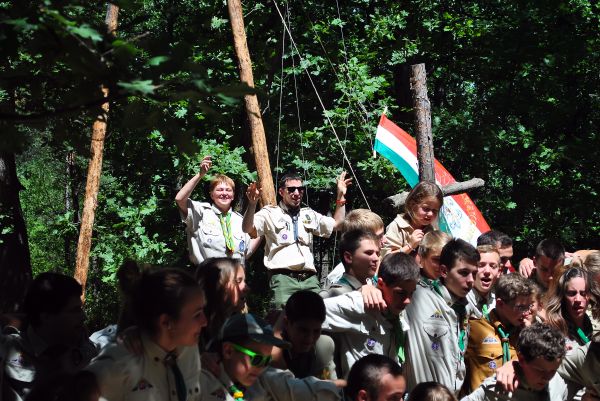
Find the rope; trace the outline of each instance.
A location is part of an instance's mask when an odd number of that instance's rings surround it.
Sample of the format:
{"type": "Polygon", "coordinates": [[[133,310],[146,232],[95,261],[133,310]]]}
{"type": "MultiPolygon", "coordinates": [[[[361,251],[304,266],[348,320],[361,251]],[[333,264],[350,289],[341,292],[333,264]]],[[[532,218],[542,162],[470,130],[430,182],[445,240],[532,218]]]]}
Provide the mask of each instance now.
{"type": "MultiPolygon", "coordinates": [[[[362,188],[344,148],[332,122],[328,115],[327,110],[319,94],[315,84],[304,62],[303,68],[307,75],[319,102],[323,110],[325,118],[329,124],[341,150],[344,158],[347,162],[350,170],[355,179],[358,188],[368,208],[370,209],[370,205],[362,188]]],[[[300,53],[289,28],[281,12],[278,4],[276,0],[273,0],[274,4],[283,24],[285,29],[289,35],[291,44],[296,51],[301,62],[305,60],[300,53]]]]}
{"type": "Polygon", "coordinates": [[[279,104],[278,127],[277,141],[276,154],[276,169],[275,167],[276,177],[275,184],[277,187],[279,180],[278,176],[279,172],[280,144],[281,129],[282,111],[282,103],[284,80],[283,82],[284,66],[285,42],[286,34],[285,28],[282,32],[282,47],[281,66],[280,83],[279,104]]]}

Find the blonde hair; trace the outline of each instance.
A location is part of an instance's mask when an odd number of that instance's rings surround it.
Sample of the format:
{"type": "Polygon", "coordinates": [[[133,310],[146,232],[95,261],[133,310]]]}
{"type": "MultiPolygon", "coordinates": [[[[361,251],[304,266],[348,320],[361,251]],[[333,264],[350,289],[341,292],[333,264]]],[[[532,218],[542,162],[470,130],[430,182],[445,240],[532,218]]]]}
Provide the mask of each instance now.
{"type": "Polygon", "coordinates": [[[422,202],[428,198],[433,198],[437,200],[441,207],[443,204],[443,192],[437,184],[427,181],[421,181],[409,193],[405,202],[405,211],[410,220],[411,224],[415,221],[415,216],[414,214],[417,208],[422,202]]]}
{"type": "Polygon", "coordinates": [[[373,212],[367,209],[354,209],[345,216],[342,227],[342,231],[363,230],[370,231],[374,233],[379,230],[384,228],[384,223],[380,216],[373,212]]]}
{"type": "Polygon", "coordinates": [[[418,252],[419,256],[424,257],[428,256],[431,252],[440,253],[442,249],[452,238],[452,236],[444,232],[437,230],[427,232],[424,236],[418,247],[418,252]]]}

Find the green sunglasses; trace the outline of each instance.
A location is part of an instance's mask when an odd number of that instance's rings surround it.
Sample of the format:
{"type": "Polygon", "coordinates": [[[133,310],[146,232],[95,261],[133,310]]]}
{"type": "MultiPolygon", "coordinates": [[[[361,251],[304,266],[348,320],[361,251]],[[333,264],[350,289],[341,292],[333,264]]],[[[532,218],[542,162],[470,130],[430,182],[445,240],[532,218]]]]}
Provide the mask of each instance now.
{"type": "Polygon", "coordinates": [[[233,348],[237,351],[246,355],[250,357],[250,362],[251,366],[256,367],[263,367],[269,364],[272,359],[272,355],[264,355],[256,353],[248,349],[236,344],[232,343],[233,348]]]}

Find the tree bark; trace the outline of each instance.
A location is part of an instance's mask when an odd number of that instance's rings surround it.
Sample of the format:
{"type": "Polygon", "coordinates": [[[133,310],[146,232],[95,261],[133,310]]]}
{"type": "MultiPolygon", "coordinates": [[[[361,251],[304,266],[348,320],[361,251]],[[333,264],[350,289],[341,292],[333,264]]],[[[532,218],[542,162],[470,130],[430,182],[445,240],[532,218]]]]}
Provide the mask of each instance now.
{"type": "MultiPolygon", "coordinates": [[[[106,133],[107,122],[109,107],[109,101],[102,104],[99,114],[93,124],[92,131],[90,158],[87,175],[84,205],[78,243],[75,272],[74,277],[80,282],[84,289],[83,300],[85,297],[85,287],[87,280],[89,265],[89,257],[96,206],[102,168],[103,150],[106,133]]],[[[117,27],[118,7],[110,2],[107,6],[106,21],[108,34],[115,35],[117,27]]],[[[109,90],[105,86],[101,88],[104,98],[108,98],[109,90]]]]}
{"type": "MultiPolygon", "coordinates": [[[[259,186],[262,188],[261,199],[261,205],[275,205],[276,201],[275,190],[271,170],[264,128],[261,116],[260,108],[256,94],[246,94],[244,97],[247,114],[251,131],[253,149],[259,180],[259,186]]],[[[240,0],[228,0],[228,8],[233,35],[235,52],[238,60],[241,81],[254,89],[254,84],[251,61],[246,38],[242,7],[240,0]]]]}
{"type": "Polygon", "coordinates": [[[430,104],[427,93],[425,64],[417,64],[411,66],[411,73],[410,84],[413,95],[413,103],[415,114],[415,121],[418,165],[419,171],[419,181],[426,181],[435,182],[434,155],[432,136],[430,104]]]}
{"type": "MultiPolygon", "coordinates": [[[[448,196],[470,191],[484,186],[485,184],[484,180],[479,178],[474,178],[467,181],[450,184],[442,188],[443,196],[448,196]]],[[[384,203],[387,207],[392,208],[396,210],[400,209],[405,204],[406,198],[409,192],[403,192],[398,194],[388,197],[384,199],[384,203]]]]}
{"type": "Polygon", "coordinates": [[[31,280],[32,273],[26,225],[23,216],[20,202],[19,193],[23,188],[17,177],[15,157],[14,153],[0,152],[0,291],[0,312],[4,313],[21,312],[25,292],[31,280]]]}

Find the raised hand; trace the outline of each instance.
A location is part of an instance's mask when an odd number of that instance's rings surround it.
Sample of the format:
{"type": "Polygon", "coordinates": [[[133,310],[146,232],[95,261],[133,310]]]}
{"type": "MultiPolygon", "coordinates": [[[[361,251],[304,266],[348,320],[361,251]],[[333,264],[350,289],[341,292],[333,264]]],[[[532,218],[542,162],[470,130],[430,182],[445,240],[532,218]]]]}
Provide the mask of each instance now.
{"type": "Polygon", "coordinates": [[[256,204],[260,198],[261,193],[262,191],[260,187],[259,188],[256,182],[252,182],[248,187],[248,188],[246,192],[247,197],[250,203],[256,204]]]}
{"type": "Polygon", "coordinates": [[[352,184],[352,177],[346,178],[347,174],[344,170],[337,179],[337,189],[338,197],[346,195],[347,189],[348,186],[352,184]]]}
{"type": "Polygon", "coordinates": [[[212,165],[212,156],[209,155],[204,157],[200,164],[200,175],[204,176],[211,167],[212,165]]]}

